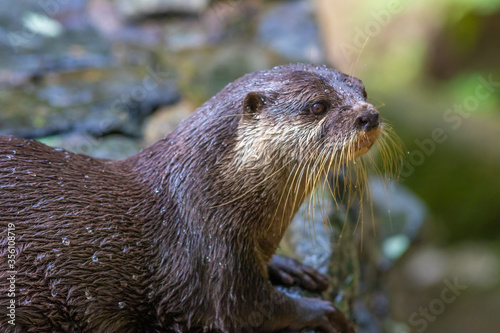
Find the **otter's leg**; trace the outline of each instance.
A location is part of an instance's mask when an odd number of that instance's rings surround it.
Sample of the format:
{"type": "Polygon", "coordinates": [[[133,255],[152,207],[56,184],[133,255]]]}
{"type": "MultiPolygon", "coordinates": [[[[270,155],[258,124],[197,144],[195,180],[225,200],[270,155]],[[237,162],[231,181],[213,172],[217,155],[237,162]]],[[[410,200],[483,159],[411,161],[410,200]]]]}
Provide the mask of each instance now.
{"type": "Polygon", "coordinates": [[[354,325],[330,302],[319,299],[311,298],[303,298],[293,299],[278,291],[274,290],[272,297],[270,306],[266,307],[262,314],[266,318],[258,331],[261,332],[282,332],[283,330],[294,331],[299,331],[306,328],[315,329],[327,333],[355,333],[354,325]]]}
{"type": "Polygon", "coordinates": [[[281,285],[288,286],[297,285],[308,291],[315,292],[321,292],[327,289],[328,285],[328,277],[322,274],[316,270],[293,259],[288,257],[277,255],[273,255],[271,262],[268,263],[269,280],[275,285],[281,285]]]}

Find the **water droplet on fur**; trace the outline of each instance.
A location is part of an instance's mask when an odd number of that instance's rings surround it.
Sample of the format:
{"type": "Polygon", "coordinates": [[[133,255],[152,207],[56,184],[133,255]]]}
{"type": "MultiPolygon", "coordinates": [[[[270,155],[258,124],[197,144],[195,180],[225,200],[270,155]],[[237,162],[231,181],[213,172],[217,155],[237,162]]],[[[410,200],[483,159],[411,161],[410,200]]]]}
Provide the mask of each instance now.
{"type": "Polygon", "coordinates": [[[255,119],[260,119],[260,116],[258,114],[254,114],[253,117],[255,119]]]}
{"type": "Polygon", "coordinates": [[[134,273],[132,276],[132,279],[137,280],[137,277],[134,273]]]}
{"type": "Polygon", "coordinates": [[[92,227],[86,227],[87,232],[89,233],[93,233],[92,229],[90,228],[92,227]]]}
{"type": "Polygon", "coordinates": [[[85,296],[88,300],[92,299],[92,296],[88,290],[87,288],[85,291],[85,296]]]}
{"type": "Polygon", "coordinates": [[[95,253],[92,258],[93,263],[94,262],[98,262],[99,259],[98,258],[95,253]]]}
{"type": "Polygon", "coordinates": [[[54,266],[53,262],[50,262],[47,266],[47,270],[50,271],[54,268],[54,266]]]}
{"type": "Polygon", "coordinates": [[[120,309],[122,309],[126,306],[125,302],[118,302],[118,307],[119,305],[120,309]]]}
{"type": "Polygon", "coordinates": [[[51,292],[52,297],[56,297],[57,296],[57,292],[54,288],[51,292]]]}
{"type": "Polygon", "coordinates": [[[68,237],[63,237],[62,239],[62,243],[67,246],[70,245],[70,241],[66,238],[68,237]]]}
{"type": "Polygon", "coordinates": [[[163,206],[160,211],[160,213],[165,213],[166,210],[165,206],[163,206]]]}
{"type": "Polygon", "coordinates": [[[325,89],[324,91],[325,93],[329,93],[330,92],[329,89],[325,89]]]}

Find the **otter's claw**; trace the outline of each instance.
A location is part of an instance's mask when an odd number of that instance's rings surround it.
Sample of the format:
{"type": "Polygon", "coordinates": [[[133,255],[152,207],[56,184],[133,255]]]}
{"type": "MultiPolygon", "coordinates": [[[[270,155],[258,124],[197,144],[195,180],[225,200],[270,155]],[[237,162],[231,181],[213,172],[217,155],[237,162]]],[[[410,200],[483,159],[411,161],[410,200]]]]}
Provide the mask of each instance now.
{"type": "Polygon", "coordinates": [[[277,255],[273,255],[272,261],[268,265],[268,269],[269,277],[272,283],[287,286],[297,285],[308,291],[315,292],[321,292],[327,289],[328,285],[328,278],[314,269],[288,257],[277,255]]]}
{"type": "Polygon", "coordinates": [[[356,333],[353,323],[346,318],[332,303],[318,299],[308,298],[302,298],[298,300],[297,316],[296,318],[297,322],[292,322],[290,328],[296,331],[305,327],[315,328],[316,332],[333,333],[356,333]]]}

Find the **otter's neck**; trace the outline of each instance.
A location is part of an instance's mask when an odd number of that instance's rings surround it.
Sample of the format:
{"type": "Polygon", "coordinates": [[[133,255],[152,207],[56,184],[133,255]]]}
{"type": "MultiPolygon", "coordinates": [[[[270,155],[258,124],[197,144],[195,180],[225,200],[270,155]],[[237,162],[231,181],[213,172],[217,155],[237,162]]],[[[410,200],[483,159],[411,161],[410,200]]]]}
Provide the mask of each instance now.
{"type": "Polygon", "coordinates": [[[202,108],[165,138],[130,159],[132,166],[141,182],[149,189],[151,197],[151,208],[150,227],[158,237],[171,239],[169,234],[181,231],[200,233],[204,237],[231,240],[243,238],[261,250],[265,260],[269,258],[275,251],[290,221],[306,195],[303,184],[297,185],[297,180],[290,179],[290,169],[271,165],[267,168],[248,168],[235,159],[239,158],[235,152],[238,117],[229,118],[210,116],[208,107],[202,108]],[[161,225],[169,222],[170,226],[161,225]]]}

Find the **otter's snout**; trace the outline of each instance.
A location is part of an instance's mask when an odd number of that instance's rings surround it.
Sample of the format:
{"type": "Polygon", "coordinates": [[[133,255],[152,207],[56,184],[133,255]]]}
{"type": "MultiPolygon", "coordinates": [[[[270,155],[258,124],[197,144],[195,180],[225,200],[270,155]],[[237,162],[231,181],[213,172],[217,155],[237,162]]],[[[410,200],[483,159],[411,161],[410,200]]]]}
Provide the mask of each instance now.
{"type": "Polygon", "coordinates": [[[378,127],[379,125],[379,113],[369,104],[364,103],[353,109],[359,112],[355,119],[355,124],[356,128],[360,130],[369,131],[378,127]],[[358,110],[355,109],[362,109],[358,110]]]}

